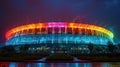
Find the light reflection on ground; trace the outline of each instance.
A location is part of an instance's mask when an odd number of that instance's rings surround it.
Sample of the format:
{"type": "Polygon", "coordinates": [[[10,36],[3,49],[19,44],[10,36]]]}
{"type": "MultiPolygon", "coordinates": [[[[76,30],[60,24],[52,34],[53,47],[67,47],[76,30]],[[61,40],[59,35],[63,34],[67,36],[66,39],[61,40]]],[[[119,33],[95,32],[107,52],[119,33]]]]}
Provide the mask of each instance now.
{"type": "Polygon", "coordinates": [[[0,62],[0,67],[120,67],[120,62],[98,62],[84,63],[85,62],[81,63],[41,63],[27,62],[0,62]]]}

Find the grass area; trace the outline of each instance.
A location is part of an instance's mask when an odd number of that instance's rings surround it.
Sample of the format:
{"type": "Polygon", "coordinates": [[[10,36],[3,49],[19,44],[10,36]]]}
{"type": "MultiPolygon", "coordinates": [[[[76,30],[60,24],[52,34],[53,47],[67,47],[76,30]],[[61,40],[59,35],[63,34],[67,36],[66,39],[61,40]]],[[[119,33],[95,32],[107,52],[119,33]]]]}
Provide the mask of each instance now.
{"type": "Polygon", "coordinates": [[[75,54],[71,56],[75,56],[79,59],[84,60],[96,61],[100,61],[100,62],[104,61],[102,62],[109,61],[109,62],[116,61],[120,61],[120,54],[75,54]]]}
{"type": "Polygon", "coordinates": [[[18,53],[12,53],[14,54],[1,55],[0,56],[0,61],[19,61],[32,60],[38,60],[46,56],[47,56],[49,55],[45,53],[37,54],[32,54],[18,53]]]}
{"type": "Polygon", "coordinates": [[[73,56],[68,55],[64,54],[54,54],[50,56],[48,56],[46,60],[48,61],[53,60],[65,60],[63,61],[67,60],[70,61],[68,60],[73,60],[73,56]]]}
{"type": "Polygon", "coordinates": [[[76,57],[81,60],[95,61],[99,61],[97,62],[101,61],[100,62],[104,61],[102,62],[107,61],[112,61],[110,62],[116,61],[120,61],[120,54],[115,53],[111,54],[74,54],[70,55],[64,54],[52,54],[50,55],[46,53],[38,53],[40,54],[36,53],[32,54],[26,53],[12,53],[8,54],[0,54],[0,61],[13,61],[18,62],[16,61],[20,62],[21,61],[22,62],[28,60],[26,61],[33,60],[38,60],[42,58],[47,56],[46,62],[47,61],[72,61],[74,56],[75,57],[76,57]]]}

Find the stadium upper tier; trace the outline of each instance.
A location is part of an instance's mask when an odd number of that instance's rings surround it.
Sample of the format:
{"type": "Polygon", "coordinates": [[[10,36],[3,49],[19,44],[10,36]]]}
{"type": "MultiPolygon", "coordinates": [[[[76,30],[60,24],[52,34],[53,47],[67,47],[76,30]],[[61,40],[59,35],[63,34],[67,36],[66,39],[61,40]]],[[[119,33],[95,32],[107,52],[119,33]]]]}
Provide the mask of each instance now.
{"type": "Polygon", "coordinates": [[[9,30],[6,34],[6,39],[9,40],[11,38],[18,36],[26,35],[31,34],[77,34],[90,35],[104,37],[109,39],[113,39],[114,36],[112,32],[106,29],[99,26],[92,25],[88,24],[77,23],[71,22],[47,22],[49,23],[45,22],[43,23],[38,23],[25,25],[13,28],[14,29],[9,30]]]}

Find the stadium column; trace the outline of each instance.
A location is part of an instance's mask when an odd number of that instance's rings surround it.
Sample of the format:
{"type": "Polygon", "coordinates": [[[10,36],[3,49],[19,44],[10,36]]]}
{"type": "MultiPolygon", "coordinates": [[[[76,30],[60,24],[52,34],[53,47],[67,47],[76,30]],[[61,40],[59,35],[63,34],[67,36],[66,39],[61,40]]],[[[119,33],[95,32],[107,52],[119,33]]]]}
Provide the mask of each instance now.
{"type": "Polygon", "coordinates": [[[45,40],[46,38],[45,43],[47,47],[47,43],[48,37],[47,38],[48,31],[48,27],[46,25],[45,29],[46,27],[45,34],[45,40]]]}
{"type": "MultiPolygon", "coordinates": [[[[65,26],[65,36],[67,33],[67,28],[69,27],[65,26]]],[[[68,40],[66,35],[65,40],[66,44],[68,44],[68,40]]]]}
{"type": "Polygon", "coordinates": [[[54,33],[54,27],[52,27],[52,45],[54,41],[54,35],[53,37],[54,33]]]}
{"type": "Polygon", "coordinates": [[[61,44],[61,40],[60,42],[61,38],[61,27],[59,27],[58,34],[58,43],[61,44]]]}
{"type": "Polygon", "coordinates": [[[65,34],[67,34],[67,26],[65,26],[65,34]]]}

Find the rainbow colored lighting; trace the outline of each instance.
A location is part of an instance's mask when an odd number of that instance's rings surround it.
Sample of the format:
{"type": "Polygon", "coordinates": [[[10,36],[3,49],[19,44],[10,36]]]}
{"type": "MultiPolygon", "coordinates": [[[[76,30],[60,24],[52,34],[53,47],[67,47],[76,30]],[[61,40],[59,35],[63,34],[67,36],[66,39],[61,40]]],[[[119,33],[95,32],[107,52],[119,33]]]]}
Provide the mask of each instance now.
{"type": "Polygon", "coordinates": [[[79,23],[69,22],[70,23],[66,22],[47,22],[49,23],[46,22],[42,23],[30,24],[17,27],[10,30],[6,33],[6,39],[9,40],[11,38],[18,36],[26,35],[31,34],[82,34],[89,35],[98,36],[105,37],[111,39],[113,39],[114,36],[112,32],[104,28],[98,26],[86,24],[79,23]],[[64,28],[64,32],[63,30],[64,28]],[[52,31],[49,31],[50,30],[52,31]]]}
{"type": "Polygon", "coordinates": [[[104,28],[98,26],[86,24],[70,22],[45,22],[43,23],[38,23],[25,25],[13,28],[14,29],[9,30],[6,34],[6,41],[7,39],[6,45],[18,45],[22,44],[20,45],[29,44],[37,44],[44,45],[42,44],[46,45],[45,44],[49,45],[50,44],[54,45],[58,44],[59,46],[60,44],[75,45],[73,44],[79,45],[83,43],[85,44],[89,44],[89,43],[106,45],[108,42],[109,41],[113,42],[113,40],[114,36],[112,32],[104,28]]]}

